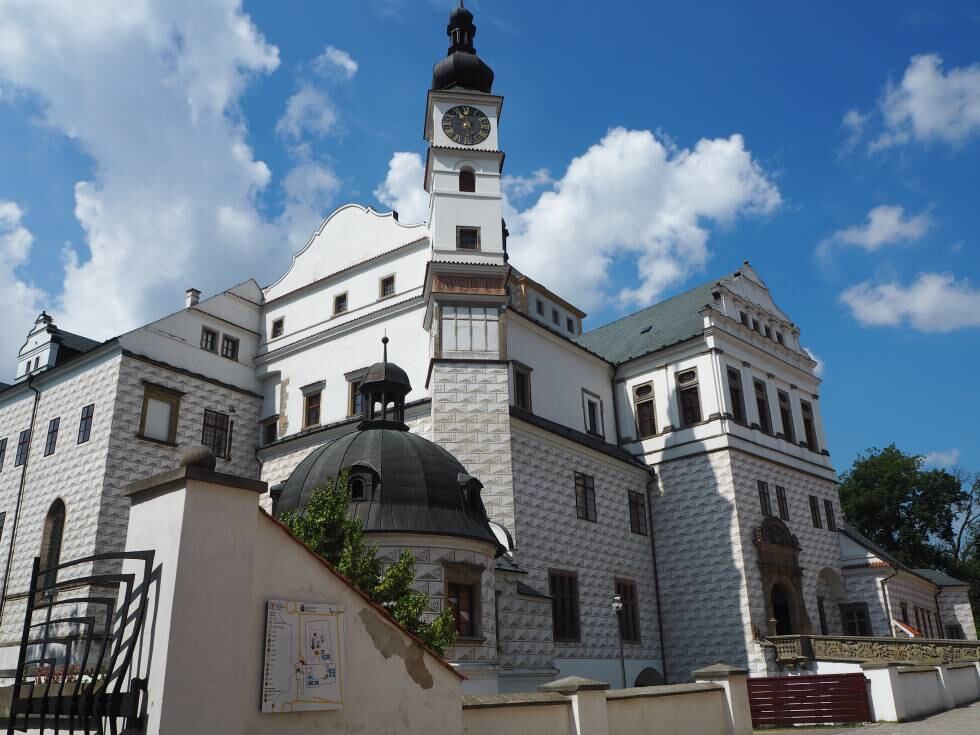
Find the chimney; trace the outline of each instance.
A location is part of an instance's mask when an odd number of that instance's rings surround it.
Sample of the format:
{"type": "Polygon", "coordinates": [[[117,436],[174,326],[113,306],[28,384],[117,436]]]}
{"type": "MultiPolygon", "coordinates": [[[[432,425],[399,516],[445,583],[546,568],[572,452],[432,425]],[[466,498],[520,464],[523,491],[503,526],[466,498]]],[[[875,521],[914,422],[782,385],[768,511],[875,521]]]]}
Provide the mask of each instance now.
{"type": "Polygon", "coordinates": [[[189,308],[198,305],[201,292],[195,288],[190,288],[186,290],[185,308],[189,308]]]}

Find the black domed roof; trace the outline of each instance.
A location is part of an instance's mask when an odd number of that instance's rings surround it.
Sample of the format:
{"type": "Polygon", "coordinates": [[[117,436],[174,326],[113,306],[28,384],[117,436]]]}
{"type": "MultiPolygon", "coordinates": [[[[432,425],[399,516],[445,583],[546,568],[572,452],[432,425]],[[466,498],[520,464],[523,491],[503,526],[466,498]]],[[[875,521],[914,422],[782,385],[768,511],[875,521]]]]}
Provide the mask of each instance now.
{"type": "Polygon", "coordinates": [[[463,537],[488,542],[499,548],[499,543],[491,528],[480,494],[481,484],[469,475],[461,463],[448,451],[419,435],[407,431],[388,428],[369,428],[346,434],[315,450],[298,465],[284,485],[276,507],[276,514],[304,509],[313,490],[339,478],[345,470],[363,489],[363,500],[352,500],[350,507],[352,514],[363,522],[365,532],[416,533],[463,537]]]}
{"type": "Polygon", "coordinates": [[[476,31],[472,13],[464,7],[461,1],[458,7],[450,14],[447,32],[452,42],[447,56],[434,65],[431,89],[438,90],[461,87],[487,93],[491,93],[494,76],[492,69],[477,55],[473,42],[476,31]]]}
{"type": "Polygon", "coordinates": [[[410,391],[411,387],[410,381],[407,374],[402,368],[395,364],[385,361],[376,363],[369,368],[362,379],[362,384],[373,383],[386,383],[394,386],[399,385],[407,387],[406,394],[410,391]]]}

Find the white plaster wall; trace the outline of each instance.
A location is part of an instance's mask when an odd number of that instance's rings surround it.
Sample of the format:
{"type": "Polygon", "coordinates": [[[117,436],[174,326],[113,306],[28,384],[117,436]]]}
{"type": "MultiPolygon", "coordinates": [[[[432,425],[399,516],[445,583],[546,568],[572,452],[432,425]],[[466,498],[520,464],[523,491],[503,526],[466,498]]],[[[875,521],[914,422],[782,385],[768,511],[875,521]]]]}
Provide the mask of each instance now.
{"type": "Polygon", "coordinates": [[[535,321],[543,324],[549,328],[558,331],[567,337],[572,338],[581,333],[581,325],[579,316],[569,311],[563,306],[534,288],[529,284],[527,291],[527,304],[526,315],[535,321]],[[572,318],[573,330],[569,331],[567,325],[567,318],[572,318]],[[556,325],[553,319],[552,310],[556,310],[558,314],[558,322],[556,325]],[[542,306],[542,313],[538,312],[538,301],[542,306]]]}
{"type": "Polygon", "coordinates": [[[570,698],[562,701],[545,701],[539,704],[527,704],[522,702],[519,706],[498,706],[490,708],[463,708],[463,735],[500,735],[504,732],[508,735],[574,735],[575,729],[570,698]]]}
{"type": "Polygon", "coordinates": [[[939,677],[939,673],[933,668],[923,671],[898,671],[899,692],[895,695],[901,699],[904,705],[905,715],[903,719],[914,719],[938,712],[946,709],[944,693],[939,677]]]}
{"type": "MultiPolygon", "coordinates": [[[[611,698],[607,700],[607,708],[610,733],[641,733],[650,729],[650,723],[656,722],[657,731],[679,735],[726,735],[730,715],[724,689],[719,686],[708,690],[674,694],[670,696],[636,697],[619,699],[611,698]]],[[[610,693],[614,698],[616,692],[610,693]]],[[[638,693],[643,690],[632,690],[638,693]]]]}
{"type": "MultiPolygon", "coordinates": [[[[512,424],[516,525],[516,561],[529,572],[525,581],[536,590],[549,593],[549,568],[578,573],[581,642],[555,642],[556,663],[564,675],[575,659],[587,659],[599,668],[619,661],[617,621],[611,607],[617,577],[636,581],[642,642],[624,644],[625,656],[661,670],[655,588],[650,537],[630,532],[627,490],[646,494],[647,472],[539,430],[515,418],[512,424]],[[574,475],[576,471],[594,476],[597,522],[577,519],[574,475]]],[[[589,663],[575,671],[579,673],[594,665],[589,663]]]]}
{"type": "Polygon", "coordinates": [[[509,311],[506,329],[508,358],[522,362],[533,369],[531,373],[531,395],[533,412],[537,415],[553,420],[582,432],[586,431],[583,389],[600,396],[603,412],[604,438],[609,443],[616,444],[616,432],[612,400],[611,369],[607,364],[583,351],[579,348],[549,334],[514,313],[509,311]]]}

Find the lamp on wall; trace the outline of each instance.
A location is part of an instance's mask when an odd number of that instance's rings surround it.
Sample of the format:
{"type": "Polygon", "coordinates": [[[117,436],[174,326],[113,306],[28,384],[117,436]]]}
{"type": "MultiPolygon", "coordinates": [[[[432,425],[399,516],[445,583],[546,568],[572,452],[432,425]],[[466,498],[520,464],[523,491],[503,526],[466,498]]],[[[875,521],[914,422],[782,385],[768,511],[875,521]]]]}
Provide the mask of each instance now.
{"type": "Polygon", "coordinates": [[[619,655],[621,667],[622,687],[623,689],[627,688],[626,677],[624,651],[623,643],[622,624],[623,604],[621,595],[617,594],[613,597],[612,607],[617,619],[617,631],[619,646],[619,655]]]}

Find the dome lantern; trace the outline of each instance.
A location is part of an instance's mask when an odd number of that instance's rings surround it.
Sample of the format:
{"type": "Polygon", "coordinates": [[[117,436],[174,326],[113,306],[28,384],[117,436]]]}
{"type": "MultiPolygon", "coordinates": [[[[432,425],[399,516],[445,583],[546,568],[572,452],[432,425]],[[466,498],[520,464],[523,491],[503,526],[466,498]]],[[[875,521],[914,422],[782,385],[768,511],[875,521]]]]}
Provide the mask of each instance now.
{"type": "Polygon", "coordinates": [[[393,363],[388,363],[387,354],[388,339],[386,335],[382,340],[383,348],[383,360],[371,366],[366,373],[358,389],[362,397],[362,420],[358,427],[359,431],[370,428],[387,428],[408,431],[408,426],[404,423],[405,405],[405,398],[411,391],[411,384],[407,375],[403,369],[393,363]]]}
{"type": "Polygon", "coordinates": [[[447,32],[451,42],[447,55],[434,66],[431,89],[440,90],[458,87],[479,91],[487,94],[491,93],[494,76],[492,69],[477,55],[473,41],[476,31],[472,13],[464,7],[461,0],[458,7],[450,14],[447,32]]]}

